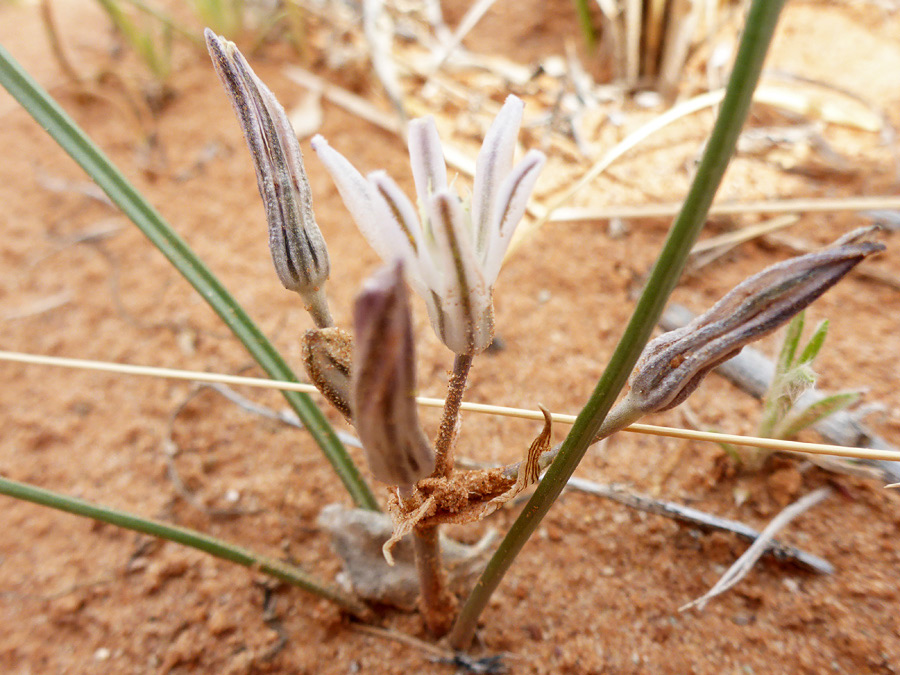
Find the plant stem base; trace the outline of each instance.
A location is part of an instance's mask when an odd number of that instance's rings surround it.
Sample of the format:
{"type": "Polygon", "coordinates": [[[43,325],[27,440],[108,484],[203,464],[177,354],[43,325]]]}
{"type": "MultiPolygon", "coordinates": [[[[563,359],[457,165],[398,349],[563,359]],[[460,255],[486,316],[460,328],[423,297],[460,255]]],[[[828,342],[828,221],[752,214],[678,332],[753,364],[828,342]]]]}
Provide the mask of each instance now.
{"type": "Polygon", "coordinates": [[[442,637],[448,633],[455,619],[458,602],[456,598],[448,589],[446,575],[441,562],[438,527],[416,529],[414,536],[416,564],[421,586],[421,610],[428,629],[436,637],[442,637]]]}

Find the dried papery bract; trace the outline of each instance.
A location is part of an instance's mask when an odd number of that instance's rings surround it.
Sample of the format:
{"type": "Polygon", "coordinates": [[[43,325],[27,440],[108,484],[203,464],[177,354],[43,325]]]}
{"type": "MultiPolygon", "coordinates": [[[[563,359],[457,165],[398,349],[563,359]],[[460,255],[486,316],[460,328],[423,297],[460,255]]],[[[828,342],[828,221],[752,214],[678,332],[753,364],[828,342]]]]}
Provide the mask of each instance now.
{"type": "Polygon", "coordinates": [[[414,119],[409,126],[409,152],[418,201],[418,211],[390,177],[380,170],[364,177],[319,135],[311,143],[330,173],[346,205],[364,236],[386,262],[402,258],[409,282],[426,303],[431,322],[439,338],[457,355],[474,355],[484,350],[493,340],[492,291],[513,232],[523,216],[528,199],[546,159],[542,152],[530,150],[518,164],[512,164],[523,108],[522,100],[510,95],[488,132],[477,159],[471,209],[449,187],[442,149],[433,118],[414,119]]]}
{"type": "Polygon", "coordinates": [[[351,378],[353,339],[349,332],[337,327],[308,330],[301,339],[301,354],[306,371],[311,381],[322,394],[336,409],[340,411],[347,421],[352,423],[351,390],[351,378]]]}
{"type": "Polygon", "coordinates": [[[311,193],[298,141],[284,109],[274,95],[256,75],[235,45],[206,29],[205,35],[209,52],[216,70],[233,105],[254,160],[259,191],[264,203],[268,223],[270,251],[278,277],[285,288],[299,293],[318,327],[331,326],[332,322],[323,288],[330,269],[327,249],[314,217],[311,193]]]}
{"type": "Polygon", "coordinates": [[[666,333],[648,343],[631,377],[631,389],[621,405],[637,410],[644,414],[667,410],[678,405],[692,393],[710,370],[738,353],[743,346],[766,335],[785,323],[819,297],[866,257],[884,249],[884,245],[868,240],[875,228],[862,228],[845,236],[826,249],[778,263],[739,284],[710,309],[683,328],[666,333]]]}
{"type": "Polygon", "coordinates": [[[420,426],[415,398],[415,373],[413,336],[407,291],[402,272],[402,264],[398,262],[392,267],[383,268],[366,282],[354,305],[354,322],[355,338],[351,384],[353,419],[375,479],[400,488],[401,494],[408,494],[417,481],[429,475],[434,469],[435,459],[433,450],[420,426]]]}

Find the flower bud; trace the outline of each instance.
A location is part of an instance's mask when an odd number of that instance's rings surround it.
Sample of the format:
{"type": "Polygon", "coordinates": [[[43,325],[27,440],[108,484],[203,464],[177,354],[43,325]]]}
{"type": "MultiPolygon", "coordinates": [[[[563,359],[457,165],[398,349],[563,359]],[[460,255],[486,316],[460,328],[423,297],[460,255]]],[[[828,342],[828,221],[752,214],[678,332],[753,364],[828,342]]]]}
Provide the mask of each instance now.
{"type": "Polygon", "coordinates": [[[314,217],[311,193],[298,141],[284,110],[273,94],[256,75],[235,45],[206,29],[205,36],[213,64],[233,105],[254,161],[259,191],[264,203],[268,223],[270,251],[277,274],[284,287],[299,293],[303,297],[320,328],[331,324],[322,288],[329,275],[329,259],[326,246],[314,217]]]}
{"type": "Polygon", "coordinates": [[[414,347],[408,293],[403,277],[402,263],[398,262],[392,267],[382,269],[367,281],[356,301],[354,309],[355,340],[351,384],[354,423],[367,456],[370,468],[376,479],[401,488],[401,492],[407,492],[414,483],[432,473],[435,465],[434,453],[420,426],[415,399],[415,380],[414,347]]]}
{"type": "Polygon", "coordinates": [[[311,381],[329,402],[342,413],[346,420],[352,423],[351,401],[351,372],[353,341],[352,336],[345,330],[335,327],[308,330],[301,340],[301,353],[306,371],[311,381]]]}
{"type": "Polygon", "coordinates": [[[780,262],[745,280],[727,294],[709,310],[684,327],[664,334],[648,343],[631,377],[631,389],[623,403],[645,414],[667,410],[678,405],[692,393],[710,370],[737,354],[745,345],[766,335],[785,323],[819,297],[866,257],[884,249],[884,245],[866,240],[874,228],[861,228],[845,236],[826,249],[780,262]]]}

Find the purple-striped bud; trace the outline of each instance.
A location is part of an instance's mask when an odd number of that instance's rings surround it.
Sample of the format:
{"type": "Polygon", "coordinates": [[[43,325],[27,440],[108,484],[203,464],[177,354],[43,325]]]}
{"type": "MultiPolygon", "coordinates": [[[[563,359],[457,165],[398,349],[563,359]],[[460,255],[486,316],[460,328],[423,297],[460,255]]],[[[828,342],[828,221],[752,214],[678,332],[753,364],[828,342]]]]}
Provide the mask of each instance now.
{"type": "Polygon", "coordinates": [[[683,402],[699,385],[709,371],[735,355],[747,344],[772,332],[814,301],[869,255],[883,250],[885,245],[868,240],[875,228],[861,228],[846,235],[826,249],[780,262],[749,278],[734,288],[709,310],[684,327],[664,334],[648,343],[630,379],[631,389],[623,403],[645,414],[667,410],[683,402]]]}
{"type": "Polygon", "coordinates": [[[400,486],[402,492],[408,491],[414,483],[432,473],[435,463],[434,452],[421,427],[417,412],[415,397],[416,390],[413,335],[407,287],[403,279],[402,264],[398,262],[391,267],[383,268],[366,282],[354,305],[354,348],[351,390],[354,423],[367,456],[369,466],[375,478],[390,485],[400,486]]]}
{"type": "Polygon", "coordinates": [[[213,64],[233,105],[254,161],[259,192],[263,200],[268,223],[270,251],[277,274],[284,287],[299,293],[305,300],[319,327],[331,324],[322,288],[329,275],[329,258],[326,246],[314,217],[311,193],[298,141],[284,109],[269,89],[256,75],[235,45],[206,29],[204,34],[213,64]]]}

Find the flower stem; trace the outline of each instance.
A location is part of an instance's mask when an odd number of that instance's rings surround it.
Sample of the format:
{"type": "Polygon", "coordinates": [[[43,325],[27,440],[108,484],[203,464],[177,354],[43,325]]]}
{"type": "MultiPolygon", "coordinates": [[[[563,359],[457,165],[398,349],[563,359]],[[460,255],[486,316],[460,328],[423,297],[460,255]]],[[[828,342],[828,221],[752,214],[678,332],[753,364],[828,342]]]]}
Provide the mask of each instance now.
{"type": "Polygon", "coordinates": [[[438,477],[448,477],[452,471],[454,464],[453,453],[455,437],[458,424],[460,408],[468,376],[473,360],[473,355],[456,355],[453,369],[448,386],[448,392],[445,402],[439,430],[435,443],[436,464],[433,476],[438,477]]]}
{"type": "Polygon", "coordinates": [[[357,599],[312,577],[297,567],[234,545],[190,529],[144,518],[133,514],[94,504],[31,485],[0,477],[0,494],[85,517],[181,544],[246,567],[255,569],[331,601],[359,618],[371,617],[371,611],[357,599]]]}
{"type": "Polygon", "coordinates": [[[450,645],[456,649],[465,649],[471,643],[479,617],[504,575],[561,492],[597,433],[632,370],[685,266],[689,253],[704,223],[710,206],[721,181],[749,110],[752,98],[784,0],[753,0],[720,111],[702,159],[681,210],[672,227],[635,310],[612,357],[589,400],[578,416],[558,455],[522,512],[513,524],[468,597],[450,634],[450,645]]]}
{"type": "Polygon", "coordinates": [[[318,288],[306,293],[300,293],[304,301],[305,308],[313,320],[317,328],[322,329],[332,327],[335,325],[331,315],[328,303],[323,289],[318,288]]]}
{"type": "MultiPolygon", "coordinates": [[[[438,525],[425,528],[417,528],[414,533],[416,563],[420,584],[423,616],[427,625],[435,636],[442,637],[451,628],[457,604],[456,598],[447,589],[445,572],[442,566],[438,525]]],[[[440,426],[435,443],[436,465],[432,476],[448,478],[453,469],[453,452],[463,394],[474,355],[456,355],[449,383],[440,426]]]]}
{"type": "Polygon", "coordinates": [[[447,587],[447,578],[441,560],[438,526],[418,528],[414,531],[414,545],[416,565],[419,576],[421,589],[421,605],[424,621],[435,637],[443,637],[452,626],[458,604],[457,600],[447,587]]]}

